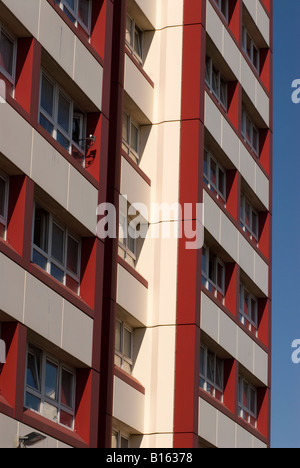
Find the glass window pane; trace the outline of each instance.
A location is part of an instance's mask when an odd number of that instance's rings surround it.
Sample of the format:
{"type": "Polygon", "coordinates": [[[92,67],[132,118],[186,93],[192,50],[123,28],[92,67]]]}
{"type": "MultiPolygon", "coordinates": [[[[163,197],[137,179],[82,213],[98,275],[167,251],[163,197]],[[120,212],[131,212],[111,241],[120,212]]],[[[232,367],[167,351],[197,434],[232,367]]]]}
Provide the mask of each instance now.
{"type": "Polygon", "coordinates": [[[60,424],[61,424],[71,429],[73,428],[73,415],[72,415],[61,410],[60,413],[60,424]]]}
{"type": "Polygon", "coordinates": [[[225,18],[228,19],[228,15],[227,4],[228,0],[221,0],[221,11],[225,18]]]}
{"type": "Polygon", "coordinates": [[[136,231],[132,225],[130,223],[128,226],[128,248],[135,256],[136,252],[136,231]]]}
{"type": "Polygon", "coordinates": [[[208,351],[207,360],[207,378],[213,385],[215,382],[215,371],[214,367],[215,363],[215,356],[213,352],[208,351]]]}
{"type": "Polygon", "coordinates": [[[138,152],[138,139],[139,131],[137,127],[133,124],[131,124],[131,140],[130,145],[132,150],[133,149],[137,154],[138,152]]]}
{"type": "Polygon", "coordinates": [[[57,134],[57,139],[58,143],[60,143],[68,152],[70,149],[70,142],[66,137],[62,135],[62,133],[58,131],[57,134]]]}
{"type": "Polygon", "coordinates": [[[2,31],[1,33],[0,40],[0,66],[5,69],[7,73],[11,76],[13,75],[13,68],[14,48],[14,44],[12,40],[2,31]]]}
{"type": "Polygon", "coordinates": [[[132,344],[132,333],[128,330],[125,327],[124,330],[124,348],[123,353],[125,357],[132,358],[132,350],[131,352],[132,344]]]}
{"type": "Polygon", "coordinates": [[[245,221],[246,227],[250,229],[251,227],[250,219],[251,213],[251,208],[250,204],[249,204],[246,199],[245,204],[245,221]]]}
{"type": "Polygon", "coordinates": [[[224,288],[224,269],[223,265],[218,262],[217,269],[217,285],[222,291],[224,288]]]}
{"type": "Polygon", "coordinates": [[[253,64],[258,71],[259,65],[259,54],[257,49],[254,45],[253,47],[253,61],[252,59],[253,64]]]}
{"type": "Polygon", "coordinates": [[[252,212],[252,232],[253,234],[257,239],[258,235],[258,218],[257,214],[253,211],[252,212]]]}
{"type": "Polygon", "coordinates": [[[114,449],[119,447],[117,447],[118,441],[118,434],[115,432],[113,432],[112,435],[112,448],[114,449]]]}
{"type": "Polygon", "coordinates": [[[52,226],[52,247],[51,251],[52,257],[58,261],[62,264],[64,263],[64,251],[65,235],[64,230],[60,228],[57,224],[53,223],[52,226]]]}
{"type": "Polygon", "coordinates": [[[254,324],[257,325],[257,304],[255,300],[256,299],[251,299],[251,319],[254,324]]]}
{"type": "Polygon", "coordinates": [[[0,216],[5,217],[6,205],[6,190],[7,184],[5,180],[0,177],[0,216]]]}
{"type": "Polygon", "coordinates": [[[82,143],[82,124],[83,118],[82,114],[74,114],[73,118],[72,135],[72,140],[79,145],[83,146],[82,143]]]}
{"type": "Polygon", "coordinates": [[[208,154],[206,150],[204,152],[204,175],[207,176],[208,176],[208,154]]]}
{"type": "Polygon", "coordinates": [[[219,187],[218,187],[220,194],[224,196],[225,198],[225,176],[224,172],[220,169],[219,170],[219,179],[218,183],[219,187]]]}
{"type": "Polygon", "coordinates": [[[216,188],[217,180],[217,166],[214,160],[212,159],[210,159],[210,181],[216,188]]]}
{"type": "Polygon", "coordinates": [[[47,119],[46,118],[43,114],[40,114],[39,121],[40,125],[51,135],[53,136],[53,131],[54,127],[52,123],[47,119]]]}
{"type": "Polygon", "coordinates": [[[38,351],[34,352],[29,351],[27,357],[27,366],[26,381],[26,385],[27,385],[36,390],[40,392],[41,390],[41,382],[40,378],[41,378],[40,372],[41,366],[41,357],[39,352],[38,351]]]}
{"type": "Polygon", "coordinates": [[[205,247],[203,247],[202,250],[202,274],[203,272],[206,276],[207,274],[207,262],[206,258],[207,256],[207,252],[205,247]]]}
{"type": "Polygon", "coordinates": [[[57,400],[57,381],[58,369],[56,365],[48,361],[46,362],[45,383],[45,395],[50,398],[54,400],[57,400]]]}
{"type": "Polygon", "coordinates": [[[127,114],[125,113],[123,113],[123,122],[122,133],[122,137],[125,142],[129,143],[128,126],[129,118],[127,114]]]}
{"type": "Polygon", "coordinates": [[[47,258],[42,255],[34,249],[33,251],[33,255],[32,262],[37,265],[41,268],[46,271],[47,269],[47,258]]]}
{"type": "Polygon", "coordinates": [[[132,46],[133,44],[132,30],[133,28],[133,22],[129,16],[127,16],[126,21],[126,42],[130,45],[132,46]]]}
{"type": "Polygon", "coordinates": [[[48,251],[48,238],[49,220],[49,216],[47,212],[42,208],[37,205],[35,209],[34,233],[34,244],[42,250],[47,253],[48,251]]]}
{"type": "Polygon", "coordinates": [[[212,89],[216,96],[218,97],[220,96],[219,83],[219,73],[213,66],[212,77],[212,89]]]}
{"type": "Polygon", "coordinates": [[[122,351],[121,336],[122,338],[122,323],[118,321],[116,322],[115,339],[115,350],[121,353],[122,351]]]}
{"type": "Polygon", "coordinates": [[[202,346],[201,348],[200,355],[200,374],[205,377],[205,350],[202,346]]]}
{"type": "Polygon", "coordinates": [[[48,403],[49,402],[44,402],[43,409],[43,415],[47,418],[53,421],[57,422],[58,420],[58,409],[54,406],[48,403]]]}
{"type": "Polygon", "coordinates": [[[216,385],[219,389],[223,390],[223,362],[221,359],[217,358],[216,361],[216,385]]]}
{"type": "Polygon", "coordinates": [[[220,81],[220,100],[224,107],[227,109],[227,84],[222,78],[220,81]]]}
{"type": "Polygon", "coordinates": [[[50,274],[58,281],[61,283],[64,283],[64,272],[55,265],[52,262],[51,265],[51,270],[50,274]]]}
{"type": "Polygon", "coordinates": [[[58,123],[65,131],[68,135],[70,132],[70,102],[60,93],[59,92],[58,113],[58,123]]]}
{"type": "Polygon", "coordinates": [[[254,389],[250,388],[250,410],[254,415],[256,412],[256,393],[254,389]]]}
{"type": "Polygon", "coordinates": [[[41,106],[52,118],[53,116],[53,109],[54,91],[54,87],[50,81],[43,75],[42,76],[41,97],[41,106]]]}
{"type": "Polygon", "coordinates": [[[69,372],[63,368],[61,378],[61,403],[70,408],[73,408],[73,391],[74,375],[69,372]]]}
{"type": "Polygon", "coordinates": [[[249,294],[245,289],[244,291],[244,310],[243,308],[244,315],[248,317],[249,315],[249,294]]]}
{"type": "Polygon", "coordinates": [[[209,262],[209,278],[215,285],[216,283],[216,258],[214,255],[210,255],[209,262]]]}
{"type": "Polygon", "coordinates": [[[83,23],[86,27],[89,27],[89,14],[90,4],[90,0],[79,0],[78,9],[78,17],[83,23]]]}
{"type": "Polygon", "coordinates": [[[75,0],[62,0],[74,11],[75,11],[75,0]]]}
{"type": "Polygon", "coordinates": [[[138,28],[136,26],[135,31],[134,48],[135,51],[140,58],[142,58],[142,31],[138,28]]]}
{"type": "Polygon", "coordinates": [[[259,135],[257,130],[253,127],[253,134],[252,141],[253,139],[252,144],[253,148],[258,154],[259,148],[259,135]]]}
{"type": "Polygon", "coordinates": [[[129,447],[129,443],[128,439],[125,439],[125,438],[121,436],[121,447],[119,448],[124,449],[130,448],[129,447]]]}
{"type": "Polygon", "coordinates": [[[25,404],[26,408],[28,408],[34,411],[39,412],[40,412],[40,408],[41,400],[37,397],[27,392],[26,391],[25,404]]]}
{"type": "Polygon", "coordinates": [[[67,269],[77,275],[78,273],[78,269],[79,249],[79,245],[77,241],[72,238],[72,237],[68,236],[67,260],[67,269]]]}
{"type": "Polygon", "coordinates": [[[251,60],[252,41],[251,38],[247,32],[246,34],[246,50],[247,54],[251,60]]]}
{"type": "Polygon", "coordinates": [[[205,78],[206,82],[210,88],[211,85],[211,77],[210,73],[211,65],[211,59],[208,57],[206,57],[206,61],[205,78]]]}
{"type": "Polygon", "coordinates": [[[246,114],[246,138],[250,144],[251,142],[252,144],[251,137],[252,125],[250,120],[246,114]]]}

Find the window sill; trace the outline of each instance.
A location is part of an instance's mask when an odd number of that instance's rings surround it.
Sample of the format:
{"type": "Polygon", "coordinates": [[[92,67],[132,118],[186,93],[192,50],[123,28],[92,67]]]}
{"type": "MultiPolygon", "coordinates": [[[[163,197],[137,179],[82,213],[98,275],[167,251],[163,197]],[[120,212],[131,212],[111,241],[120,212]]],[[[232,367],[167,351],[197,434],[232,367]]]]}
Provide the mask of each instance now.
{"type": "Polygon", "coordinates": [[[72,447],[77,448],[88,448],[88,444],[75,432],[48,419],[44,417],[39,414],[32,411],[24,408],[23,419],[23,423],[34,428],[39,431],[72,447]]]}

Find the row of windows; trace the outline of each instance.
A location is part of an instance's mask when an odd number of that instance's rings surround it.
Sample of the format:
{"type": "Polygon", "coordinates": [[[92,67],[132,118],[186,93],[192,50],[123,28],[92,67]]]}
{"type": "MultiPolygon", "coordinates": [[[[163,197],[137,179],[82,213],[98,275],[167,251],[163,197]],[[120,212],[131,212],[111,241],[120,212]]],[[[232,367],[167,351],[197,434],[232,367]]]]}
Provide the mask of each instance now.
{"type": "MultiPolygon", "coordinates": [[[[202,283],[207,290],[209,291],[225,305],[225,273],[226,269],[225,264],[214,251],[213,249],[205,245],[204,244],[202,251],[202,283]]],[[[253,294],[241,283],[239,293],[239,318],[241,323],[257,337],[258,323],[258,298],[253,294]]]]}
{"type": "MultiPolygon", "coordinates": [[[[212,351],[204,345],[201,345],[200,362],[200,387],[223,404],[223,399],[225,386],[224,367],[224,360],[220,358],[212,351]]],[[[248,382],[243,375],[239,375],[238,382],[238,415],[247,422],[255,427],[257,423],[257,390],[255,386],[248,382]]]]}
{"type": "MultiPolygon", "coordinates": [[[[214,156],[205,147],[204,156],[204,181],[207,186],[224,204],[226,207],[226,171],[214,156]]],[[[240,202],[240,224],[242,229],[246,232],[250,239],[255,241],[257,245],[259,238],[259,214],[252,204],[244,193],[242,192],[240,202]]]]}

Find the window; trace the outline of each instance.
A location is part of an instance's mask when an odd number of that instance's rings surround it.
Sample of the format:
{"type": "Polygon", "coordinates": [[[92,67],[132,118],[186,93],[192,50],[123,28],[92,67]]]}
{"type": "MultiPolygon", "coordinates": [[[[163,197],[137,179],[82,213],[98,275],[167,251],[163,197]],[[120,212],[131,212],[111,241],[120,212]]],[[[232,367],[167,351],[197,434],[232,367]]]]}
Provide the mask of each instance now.
{"type": "Polygon", "coordinates": [[[137,237],[136,226],[134,225],[134,221],[130,219],[127,214],[127,208],[126,203],[124,198],[124,204],[121,200],[120,206],[119,221],[119,253],[121,253],[124,259],[131,264],[131,266],[135,267],[137,258],[136,256],[137,250],[137,237]]]}
{"type": "Polygon", "coordinates": [[[258,326],[258,302],[255,296],[253,295],[241,284],[240,286],[239,303],[240,301],[239,308],[239,312],[240,322],[247,327],[248,330],[252,332],[256,335],[258,326]]]}
{"type": "Polygon", "coordinates": [[[222,167],[206,148],[204,151],[204,181],[210,190],[214,192],[217,196],[217,198],[221,198],[224,203],[226,199],[226,172],[222,167]]]}
{"type": "Polygon", "coordinates": [[[133,337],[133,333],[132,329],[119,320],[116,321],[115,340],[115,364],[126,372],[130,374],[132,373],[132,357],[133,337]]]}
{"type": "Polygon", "coordinates": [[[252,425],[256,427],[257,413],[257,389],[252,385],[245,379],[239,375],[239,381],[238,388],[239,386],[238,398],[238,402],[239,416],[252,425]]]}
{"type": "Polygon", "coordinates": [[[214,0],[214,2],[217,6],[220,11],[223,15],[227,22],[228,20],[228,0],[214,0]]]}
{"type": "Polygon", "coordinates": [[[15,39],[5,30],[0,23],[0,69],[1,73],[13,83],[14,83],[15,79],[16,59],[16,54],[17,44],[15,39]]]}
{"type": "Polygon", "coordinates": [[[140,140],[139,131],[139,127],[125,111],[123,114],[122,143],[122,148],[138,165],[139,161],[139,138],[140,140]]]}
{"type": "Polygon", "coordinates": [[[7,224],[8,208],[8,198],[9,186],[9,182],[8,178],[4,175],[0,173],[0,238],[4,239],[5,241],[6,237],[7,224]]]}
{"type": "Polygon", "coordinates": [[[223,397],[224,377],[224,364],[222,359],[218,358],[216,354],[208,349],[206,346],[201,346],[200,361],[200,387],[207,392],[217,399],[222,402],[223,397]]]}
{"type": "Polygon", "coordinates": [[[76,105],[58,85],[55,81],[43,72],[41,76],[40,95],[40,107],[39,122],[48,133],[54,138],[71,154],[73,147],[82,154],[84,160],[85,146],[84,141],[86,117],[84,113],[79,110],[76,105]]]}
{"type": "Polygon", "coordinates": [[[242,194],[241,201],[241,207],[240,220],[241,226],[245,232],[249,235],[251,239],[254,239],[258,243],[259,229],[259,216],[256,210],[252,206],[248,199],[242,194]]]}
{"type": "Polygon", "coordinates": [[[211,249],[204,245],[202,249],[202,284],[211,292],[220,299],[220,294],[223,299],[224,298],[225,290],[225,265],[211,249]]]}
{"type": "Polygon", "coordinates": [[[127,14],[126,25],[126,44],[129,49],[136,59],[142,64],[143,60],[142,45],[143,47],[143,32],[137,26],[134,20],[128,15],[127,14]]]}
{"type": "Polygon", "coordinates": [[[72,429],[74,428],[75,402],[75,371],[39,349],[29,344],[27,351],[26,378],[25,401],[25,407],[34,411],[44,416],[49,419],[72,429]]]}
{"type": "Polygon", "coordinates": [[[210,90],[214,95],[218,101],[224,108],[227,112],[227,82],[222,78],[221,74],[215,66],[211,58],[207,56],[206,59],[206,71],[205,75],[206,79],[206,83],[210,90]]]}
{"type": "Polygon", "coordinates": [[[256,46],[251,36],[248,32],[245,26],[243,26],[242,35],[242,45],[243,49],[250,61],[254,66],[257,71],[259,72],[259,50],[256,46]]]}
{"type": "Polygon", "coordinates": [[[76,27],[81,26],[89,35],[91,31],[91,9],[92,5],[91,0],[55,0],[56,2],[76,27]]]}
{"type": "Polygon", "coordinates": [[[126,449],[129,448],[129,440],[130,436],[124,434],[119,431],[113,431],[112,436],[112,448],[114,449],[118,449],[118,448],[122,449],[126,449]]]}
{"type": "Polygon", "coordinates": [[[49,213],[37,204],[35,204],[33,234],[32,261],[47,272],[57,280],[73,291],[74,293],[79,294],[80,276],[80,251],[81,249],[80,240],[75,236],[49,213]]]}
{"type": "Polygon", "coordinates": [[[243,107],[242,114],[242,134],[245,139],[254,151],[258,157],[259,151],[259,131],[256,127],[252,121],[244,108],[243,107]]]}

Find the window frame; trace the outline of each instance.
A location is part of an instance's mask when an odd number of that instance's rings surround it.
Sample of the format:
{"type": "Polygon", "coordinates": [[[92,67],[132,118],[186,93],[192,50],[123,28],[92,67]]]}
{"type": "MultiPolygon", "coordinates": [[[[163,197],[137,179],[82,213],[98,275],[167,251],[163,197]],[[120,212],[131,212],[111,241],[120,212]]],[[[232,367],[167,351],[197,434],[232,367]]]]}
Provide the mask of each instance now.
{"type": "Polygon", "coordinates": [[[253,150],[257,157],[259,157],[259,130],[255,125],[244,107],[242,109],[242,118],[241,129],[241,133],[244,139],[250,146],[252,150],[253,150]],[[250,126],[250,138],[247,137],[247,119],[248,119],[250,126]],[[257,144],[255,148],[254,141],[254,130],[257,134],[257,144]]]}
{"type": "Polygon", "coordinates": [[[257,388],[253,385],[248,382],[243,376],[239,375],[238,382],[238,406],[239,416],[248,423],[257,428],[257,388]],[[253,391],[255,395],[255,411],[250,410],[251,391],[253,391]],[[243,400],[244,390],[244,385],[248,386],[247,387],[247,403],[245,407],[243,400]],[[253,418],[254,422],[251,422],[251,418],[253,418]]]}
{"type": "Polygon", "coordinates": [[[77,110],[77,106],[73,99],[71,98],[51,75],[42,68],[40,76],[39,99],[39,123],[45,130],[50,135],[71,155],[73,147],[80,152],[84,160],[83,167],[85,166],[85,149],[80,146],[77,142],[73,140],[73,126],[74,118],[78,118],[80,115],[81,126],[80,131],[81,139],[84,140],[83,135],[86,135],[86,128],[87,118],[86,113],[77,110]],[[43,108],[41,103],[42,99],[42,91],[43,77],[53,86],[53,99],[52,103],[53,109],[53,115],[51,115],[43,108]],[[68,129],[69,133],[58,123],[59,105],[59,100],[60,94],[69,104],[69,116],[68,129]],[[48,131],[41,122],[41,115],[51,124],[53,128],[51,132],[48,131]],[[58,134],[60,133],[64,139],[68,141],[68,147],[65,147],[58,139],[58,134]]]}
{"type": "Polygon", "coordinates": [[[243,24],[242,31],[242,48],[245,54],[257,72],[258,74],[260,71],[260,50],[255,43],[251,35],[248,31],[247,27],[243,24]],[[250,55],[248,54],[247,47],[247,38],[249,38],[250,42],[250,55]],[[257,54],[257,66],[255,65],[254,56],[254,50],[256,50],[257,54]]]}
{"type": "Polygon", "coordinates": [[[247,321],[249,322],[248,329],[253,332],[257,335],[258,327],[258,299],[240,282],[239,297],[239,309],[240,321],[243,325],[247,327],[247,321]],[[245,294],[249,295],[248,296],[248,311],[250,311],[250,315],[246,315],[244,307],[245,301],[245,294]],[[252,319],[252,312],[251,301],[254,301],[255,305],[255,320],[252,319]],[[252,331],[252,325],[255,328],[252,331]]]}
{"type": "Polygon", "coordinates": [[[140,127],[134,119],[124,110],[123,113],[123,123],[122,130],[124,127],[124,118],[126,117],[127,130],[128,142],[123,136],[123,131],[122,134],[122,147],[123,149],[130,158],[138,165],[139,165],[140,159],[140,127]],[[137,133],[137,145],[138,151],[135,150],[132,145],[132,126],[136,127],[137,133]]]}
{"type": "Polygon", "coordinates": [[[250,202],[248,198],[243,194],[241,196],[240,218],[240,223],[242,228],[244,232],[248,232],[251,240],[255,240],[257,244],[258,243],[259,237],[259,213],[258,213],[250,202]],[[247,226],[246,219],[246,202],[249,206],[250,210],[250,226],[247,226]],[[257,224],[256,229],[256,233],[253,229],[253,214],[256,216],[257,224]]]}
{"type": "Polygon", "coordinates": [[[202,250],[202,283],[208,291],[212,292],[209,286],[210,285],[217,291],[225,298],[225,263],[214,253],[210,247],[208,247],[204,243],[202,250]],[[214,255],[214,269],[216,273],[216,281],[218,284],[218,265],[222,265],[222,287],[218,286],[214,281],[210,279],[209,267],[210,259],[210,255],[214,255]],[[205,258],[205,271],[203,271],[203,252],[204,248],[206,253],[205,258]],[[204,280],[205,282],[207,284],[204,284],[204,280]]]}
{"type": "Polygon", "coordinates": [[[229,5],[228,0],[214,0],[214,4],[215,4],[222,15],[225,19],[228,25],[229,19],[229,5]],[[225,6],[226,14],[223,13],[222,8],[222,2],[225,2],[226,8],[225,6]]]}
{"type": "Polygon", "coordinates": [[[132,223],[127,214],[127,205],[125,201],[123,202],[121,201],[119,209],[119,236],[118,243],[124,254],[124,261],[128,256],[132,260],[135,267],[137,259],[137,238],[132,238],[134,237],[129,236],[129,232],[130,228],[132,228],[131,223],[132,223]],[[128,237],[134,242],[134,252],[129,246],[128,237]],[[122,226],[124,236],[121,241],[120,237],[121,228],[122,226]]]}
{"type": "Polygon", "coordinates": [[[221,198],[224,203],[226,204],[226,171],[223,167],[206,147],[204,149],[204,162],[205,160],[205,156],[207,156],[207,173],[203,172],[206,184],[211,191],[212,189],[216,192],[217,198],[221,198]],[[211,161],[215,162],[216,168],[216,184],[212,181],[210,176],[211,174],[211,161]],[[219,178],[220,172],[222,172],[224,176],[224,193],[220,190],[219,183],[220,182],[219,178]]]}
{"type": "Polygon", "coordinates": [[[16,75],[17,54],[17,39],[0,23],[0,40],[2,32],[6,35],[9,40],[13,43],[13,47],[12,68],[12,75],[3,67],[0,64],[0,72],[4,77],[8,79],[8,80],[13,86],[15,85],[16,75]]]}
{"type": "Polygon", "coordinates": [[[87,0],[89,1],[88,25],[84,25],[86,24],[80,19],[79,14],[79,1],[81,0],[74,0],[75,2],[75,10],[73,10],[67,2],[66,0],[55,0],[56,3],[60,8],[77,28],[79,24],[80,25],[88,35],[90,37],[91,33],[92,13],[92,4],[91,0],[87,0]],[[75,19],[74,23],[72,20],[69,16],[70,15],[75,19]],[[69,15],[66,13],[64,9],[65,8],[69,13],[69,15]]]}
{"type": "Polygon", "coordinates": [[[127,441],[127,443],[128,447],[125,448],[129,448],[130,436],[130,435],[123,432],[124,431],[119,431],[114,429],[112,431],[112,437],[115,436],[116,438],[116,442],[117,446],[114,448],[119,449],[121,449],[122,445],[122,439],[126,441],[127,441]]]}
{"type": "Polygon", "coordinates": [[[0,212],[0,224],[4,227],[4,237],[0,237],[2,240],[6,241],[7,237],[7,229],[8,217],[9,197],[9,186],[10,184],[9,177],[2,172],[0,170],[0,179],[4,180],[5,185],[5,189],[4,210],[4,215],[3,217],[0,212]]]}
{"type": "Polygon", "coordinates": [[[120,360],[120,365],[116,364],[115,365],[131,375],[132,375],[133,367],[133,341],[134,333],[133,329],[129,326],[123,321],[119,319],[116,319],[116,328],[118,323],[119,326],[120,324],[120,344],[121,350],[117,350],[116,347],[116,343],[115,346],[115,356],[117,356],[120,360]],[[130,333],[131,338],[130,345],[130,356],[126,356],[125,354],[124,347],[124,334],[125,330],[130,333]],[[124,362],[126,363],[130,370],[129,372],[124,369],[124,362]]]}
{"type": "MultiPolygon", "coordinates": [[[[204,354],[204,369],[202,374],[201,369],[201,364],[200,365],[200,387],[205,391],[210,394],[217,399],[223,404],[224,390],[224,360],[218,357],[216,353],[210,350],[206,345],[202,344],[200,352],[204,354]],[[213,355],[214,359],[214,368],[213,373],[214,371],[215,382],[212,382],[208,377],[208,365],[209,353],[213,355]],[[221,373],[222,387],[219,387],[216,382],[217,378],[217,364],[219,360],[221,364],[221,373]],[[219,398],[217,392],[221,393],[219,398]],[[203,384],[201,381],[203,379],[203,384]]],[[[200,364],[201,360],[200,358],[200,364]]]]}
{"type": "Polygon", "coordinates": [[[81,252],[82,248],[81,243],[81,239],[75,235],[49,212],[35,201],[34,204],[33,217],[33,221],[31,253],[31,262],[37,265],[45,271],[52,277],[79,296],[80,294],[81,270],[81,252]],[[47,252],[46,252],[34,243],[36,208],[38,207],[44,210],[48,217],[48,230],[47,234],[48,241],[47,252]],[[59,227],[64,232],[63,255],[63,260],[64,264],[62,265],[59,260],[52,256],[52,248],[53,250],[52,242],[53,224],[59,227]],[[68,247],[69,237],[75,241],[78,244],[77,275],[68,269],[67,265],[68,247]],[[35,251],[46,260],[46,269],[34,262],[34,251],[35,251]],[[52,264],[61,271],[63,272],[63,282],[59,281],[51,272],[51,268],[52,264]],[[73,291],[70,287],[67,286],[67,275],[78,285],[77,292],[73,291]]]}
{"type": "Polygon", "coordinates": [[[128,14],[126,16],[126,34],[125,41],[126,45],[130,52],[136,59],[140,64],[142,67],[143,63],[143,51],[144,33],[142,29],[138,27],[135,20],[128,14]],[[140,44],[141,54],[139,54],[136,50],[135,44],[136,38],[136,30],[137,32],[140,40],[140,44]],[[130,40],[130,42],[128,42],[127,37],[127,23],[128,19],[131,23],[130,40]]]}
{"type": "Polygon", "coordinates": [[[207,55],[206,58],[205,68],[206,66],[205,75],[205,82],[211,92],[217,100],[219,104],[223,107],[227,114],[228,108],[228,84],[226,80],[222,77],[222,73],[215,67],[213,59],[207,55]],[[213,85],[214,81],[214,70],[216,71],[218,83],[217,85],[218,91],[216,92],[213,85]],[[225,103],[222,99],[221,86],[222,80],[225,85],[225,103]]]}
{"type": "Polygon", "coordinates": [[[75,418],[76,384],[76,370],[49,354],[45,351],[27,342],[26,357],[25,385],[24,396],[24,407],[41,415],[49,420],[54,422],[61,426],[66,427],[74,432],[75,418]],[[27,378],[28,360],[29,354],[33,355],[36,358],[38,352],[41,360],[39,372],[40,382],[40,390],[36,390],[27,383],[27,378]],[[72,408],[62,403],[61,398],[62,372],[65,371],[72,375],[73,380],[72,383],[72,408]],[[46,369],[47,361],[57,368],[56,388],[57,398],[54,399],[46,395],[46,369]],[[26,396],[27,394],[31,395],[40,400],[40,410],[38,411],[26,405],[26,396]],[[44,413],[44,409],[45,403],[48,404],[57,409],[57,420],[49,417],[44,413]],[[62,411],[72,417],[72,425],[71,427],[60,422],[61,411],[62,411]]]}

